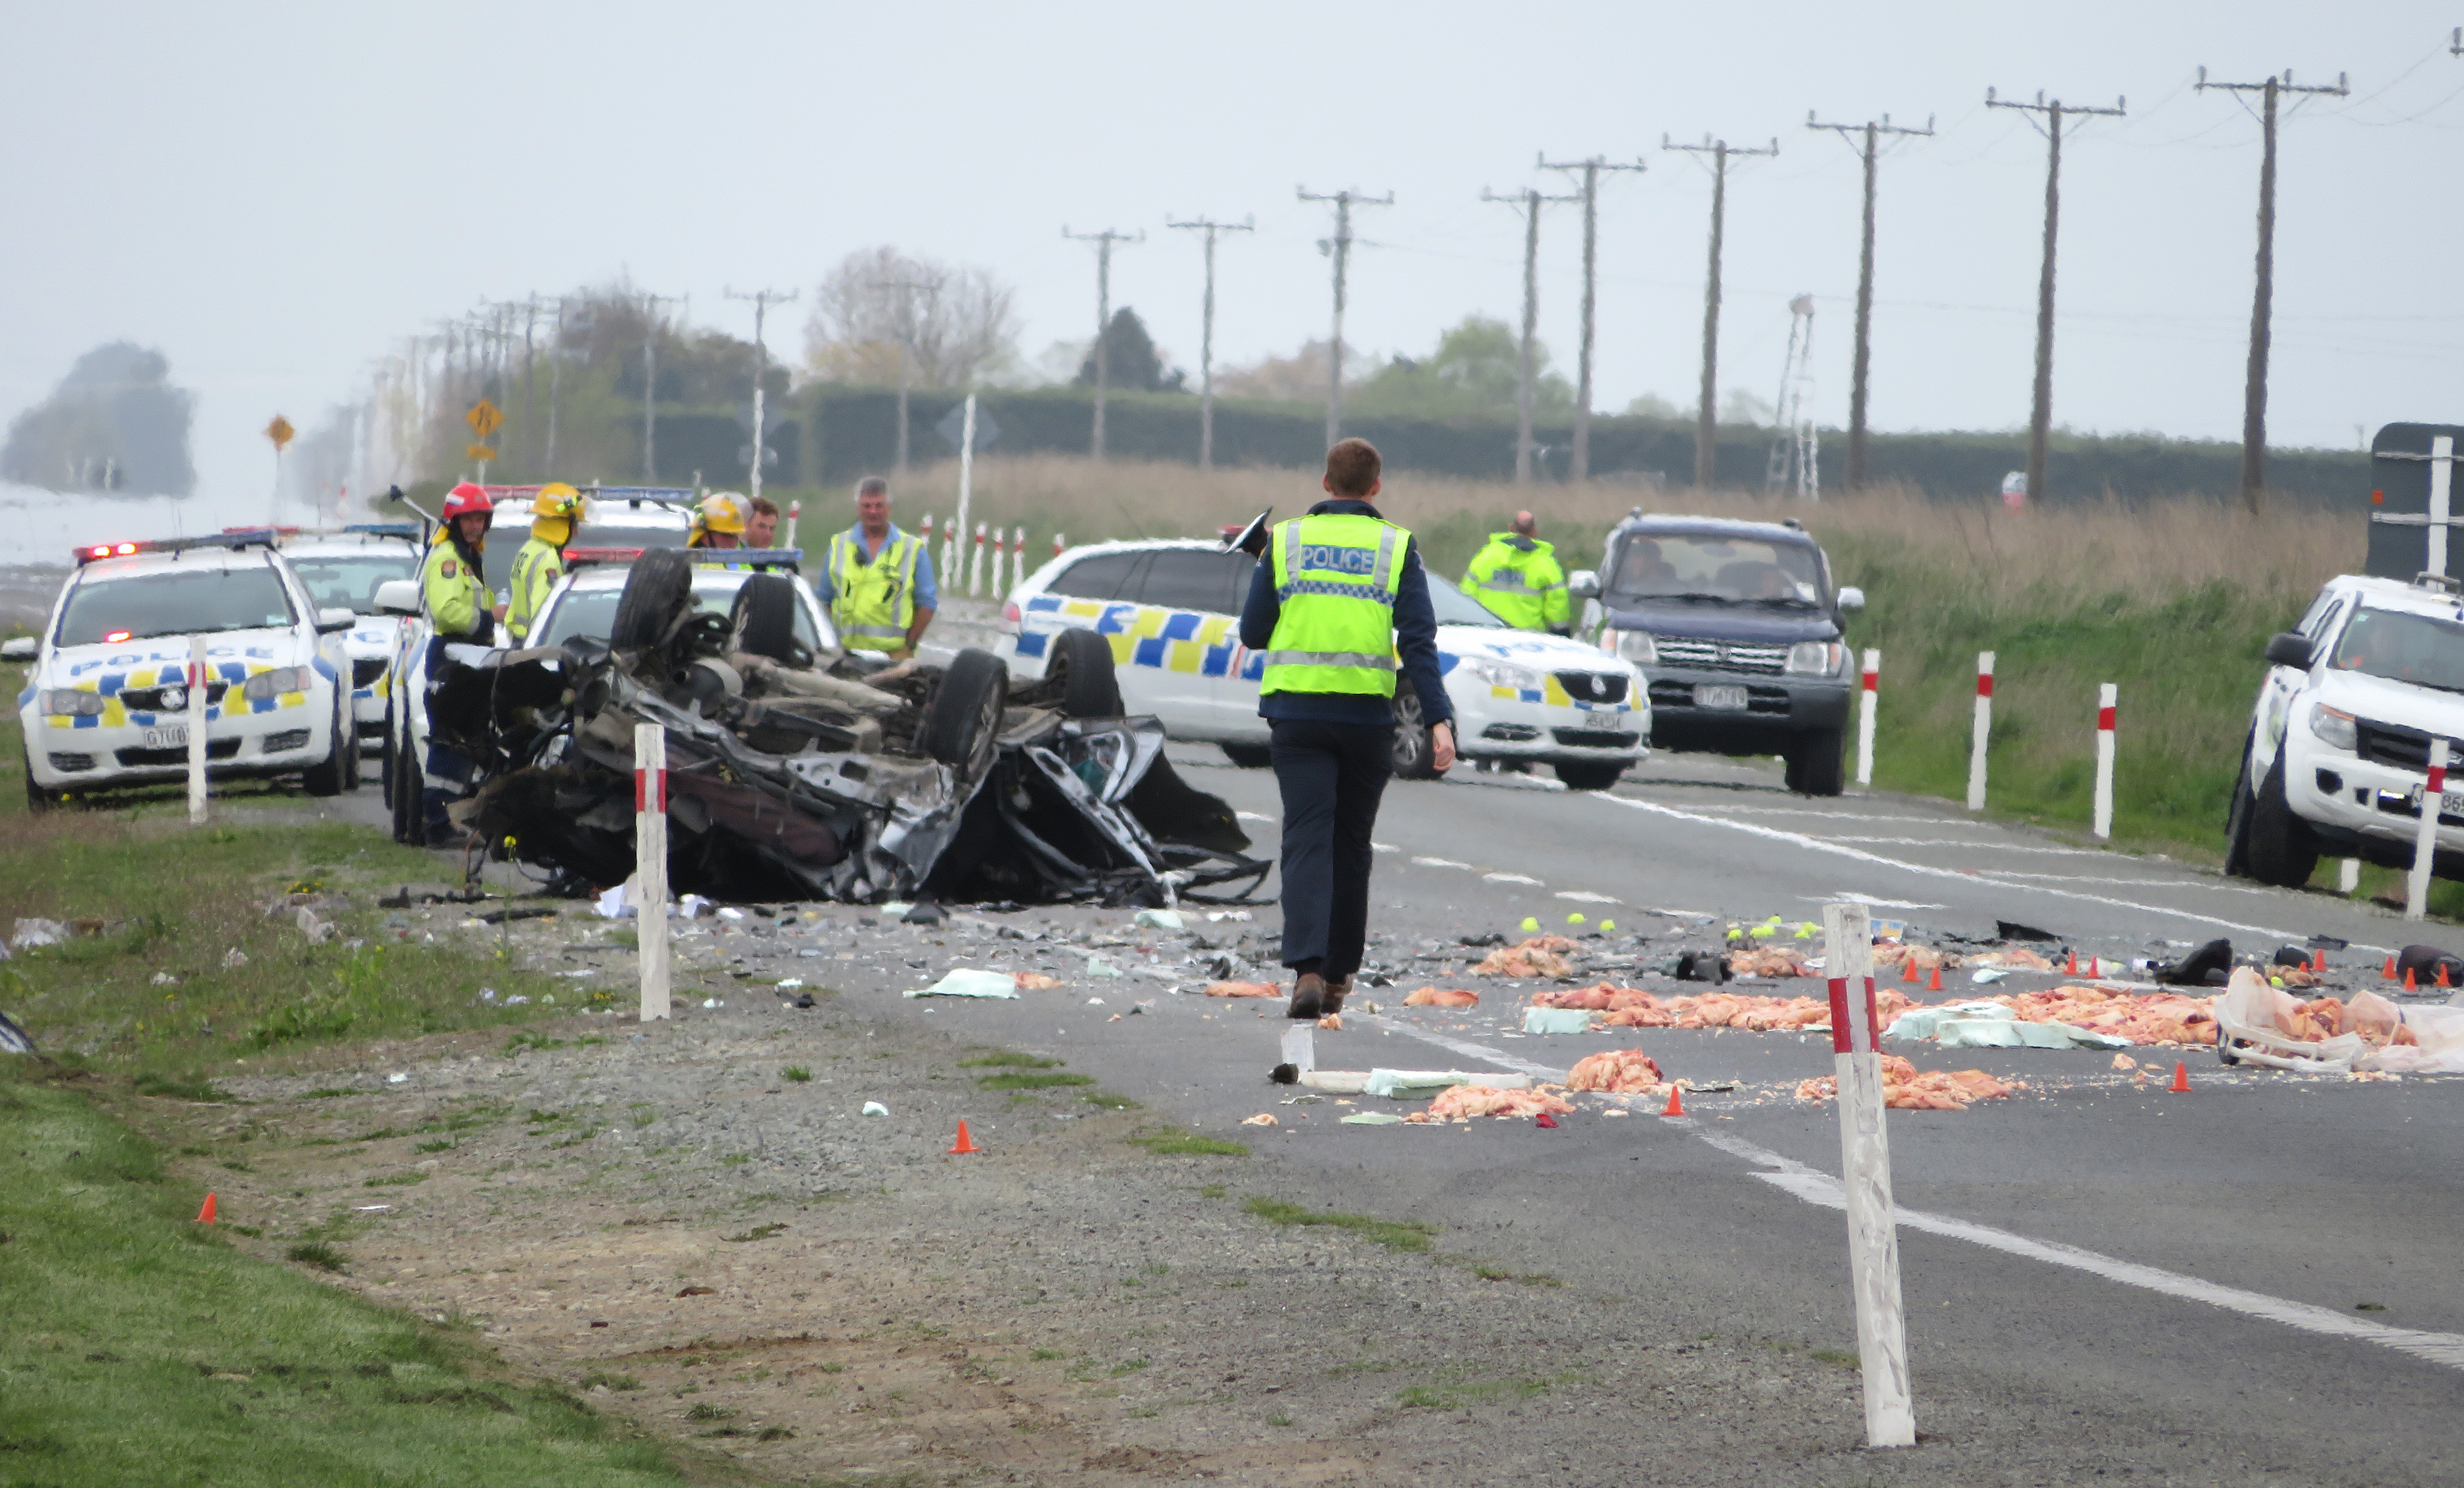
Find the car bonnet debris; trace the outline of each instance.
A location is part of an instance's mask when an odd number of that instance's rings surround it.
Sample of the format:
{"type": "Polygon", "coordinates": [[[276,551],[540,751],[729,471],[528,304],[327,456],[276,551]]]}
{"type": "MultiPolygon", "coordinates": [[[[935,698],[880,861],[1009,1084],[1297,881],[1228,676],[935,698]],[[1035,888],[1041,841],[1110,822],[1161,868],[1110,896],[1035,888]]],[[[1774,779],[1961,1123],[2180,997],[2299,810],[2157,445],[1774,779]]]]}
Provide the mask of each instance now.
{"type": "Polygon", "coordinates": [[[650,549],[631,567],[605,641],[577,637],[559,647],[507,650],[444,646],[429,708],[434,736],[479,761],[486,784],[452,810],[456,823],[563,875],[567,886],[620,884],[634,870],[634,726],[653,722],[667,729],[671,884],[741,901],[820,897],[856,903],[920,898],[949,902],[1090,900],[1162,908],[1199,889],[1254,889],[1271,864],[1243,855],[1250,842],[1224,801],[1184,784],[1163,756],[1164,732],[1154,719],[1116,717],[1117,690],[1090,659],[1012,694],[1002,664],[986,651],[960,650],[947,667],[851,653],[815,654],[794,637],[795,581],[776,574],[750,575],[726,614],[694,608],[690,558],[680,550],[650,549]]]}

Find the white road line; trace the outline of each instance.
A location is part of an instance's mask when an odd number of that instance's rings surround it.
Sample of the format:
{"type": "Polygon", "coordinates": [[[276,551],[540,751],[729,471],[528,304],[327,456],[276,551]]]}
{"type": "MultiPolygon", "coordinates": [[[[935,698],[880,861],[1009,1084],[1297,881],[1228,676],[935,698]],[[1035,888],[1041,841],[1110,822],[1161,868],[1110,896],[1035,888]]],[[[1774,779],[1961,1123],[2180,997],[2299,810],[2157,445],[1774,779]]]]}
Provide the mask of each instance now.
{"type": "Polygon", "coordinates": [[[1545,884],[1540,880],[1524,875],[1503,872],[1489,872],[1483,875],[1483,882],[1520,885],[1546,887],[1545,884]]]}
{"type": "MultiPolygon", "coordinates": [[[[2184,886],[2181,881],[2152,880],[2133,880],[2100,876],[2035,873],[1995,868],[1969,870],[1989,874],[1997,878],[2037,881],[2091,883],[2122,886],[2167,888],[2184,886]]],[[[2212,890],[2265,896],[2276,891],[2264,887],[2218,883],[2198,886],[2212,890]]]]}
{"type": "Polygon", "coordinates": [[[1361,1014],[1358,1018],[1364,1024],[1405,1034],[1463,1057],[1483,1061],[1548,1082],[1561,1082],[1568,1076],[1566,1070],[1536,1063],[1481,1044],[1449,1037],[1404,1019],[1371,1014],[1361,1014]]]}
{"type": "Polygon", "coordinates": [[[1415,865],[1433,867],[1468,870],[1471,866],[1467,864],[1436,857],[1416,856],[1410,860],[1415,865]]]}
{"type": "MultiPolygon", "coordinates": [[[[1967,1241],[2019,1257],[2079,1271],[2112,1281],[2280,1324],[2311,1333],[2374,1344],[2450,1368],[2464,1369],[2464,1335],[2392,1327],[2326,1309],[2124,1260],[2062,1243],[2039,1240],[1973,1221],[1898,1207],[1893,1216],[1900,1227],[1967,1241]]],[[[1709,1145],[1769,1171],[1752,1175],[1820,1207],[1844,1211],[1844,1195],[1837,1177],[1731,1134],[1710,1130],[1691,1117],[1664,1120],[1709,1145]]],[[[1372,1017],[1364,1019],[1416,1037],[1463,1056],[1487,1061],[1542,1079],[1562,1079],[1562,1073],[1473,1042],[1447,1038],[1405,1021],[1372,1017]]]]}
{"type": "Polygon", "coordinates": [[[2095,849],[2033,846],[1947,839],[1840,835],[1825,837],[1824,841],[1872,845],[1925,845],[1965,849],[2031,854],[2109,857],[2108,853],[2095,849]]]}
{"type": "Polygon", "coordinates": [[[1736,805],[1720,802],[1703,802],[1695,804],[1695,809],[1750,815],[1777,815],[1813,817],[1836,820],[1913,824],[1979,830],[1992,829],[1989,824],[1957,820],[1833,811],[1815,808],[1736,805]]]}
{"type": "Polygon", "coordinates": [[[1559,899],[1573,902],[1611,905],[1620,905],[1621,901],[1610,896],[1589,891],[1558,891],[1552,896],[1559,899]]]}
{"type": "Polygon", "coordinates": [[[1275,821],[1274,817],[1244,810],[1236,811],[1236,816],[1238,820],[1271,823],[1275,821]]]}
{"type": "MultiPolygon", "coordinates": [[[[2005,888],[2020,892],[2097,904],[2145,914],[2163,916],[2289,941],[2304,940],[2306,933],[2230,920],[2188,910],[2038,885],[2005,882],[1985,870],[1956,870],[1905,862],[1822,839],[1749,822],[1727,821],[1607,793],[1595,793],[1597,799],[1676,820],[1719,826],[1770,840],[1924,876],[2005,888]]],[[[2355,942],[2354,947],[2375,953],[2388,953],[2392,948],[2355,942]]],[[[2169,886],[2189,887],[2211,886],[2188,883],[2169,886]]]]}

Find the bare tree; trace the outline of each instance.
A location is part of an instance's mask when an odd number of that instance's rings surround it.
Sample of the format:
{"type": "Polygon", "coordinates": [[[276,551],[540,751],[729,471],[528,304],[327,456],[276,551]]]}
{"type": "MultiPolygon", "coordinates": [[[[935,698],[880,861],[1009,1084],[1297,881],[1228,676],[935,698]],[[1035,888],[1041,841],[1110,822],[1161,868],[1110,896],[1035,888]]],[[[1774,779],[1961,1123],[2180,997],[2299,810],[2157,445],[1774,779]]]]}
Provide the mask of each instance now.
{"type": "Polygon", "coordinates": [[[806,360],[813,374],[829,380],[888,384],[898,383],[902,350],[916,384],[946,388],[962,386],[1015,357],[1020,327],[1014,305],[1015,292],[984,270],[954,266],[883,246],[852,252],[824,278],[806,330],[806,360]]]}

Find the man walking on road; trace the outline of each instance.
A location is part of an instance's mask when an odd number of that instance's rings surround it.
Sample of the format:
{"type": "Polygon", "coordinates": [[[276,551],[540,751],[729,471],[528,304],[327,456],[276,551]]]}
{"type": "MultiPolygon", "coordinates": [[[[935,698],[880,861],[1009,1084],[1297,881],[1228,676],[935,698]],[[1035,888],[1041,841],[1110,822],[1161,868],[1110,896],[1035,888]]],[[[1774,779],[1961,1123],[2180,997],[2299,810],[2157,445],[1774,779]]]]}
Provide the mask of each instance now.
{"type": "Polygon", "coordinates": [[[1435,647],[1436,623],[1419,554],[1407,531],[1385,520],[1372,503],[1382,488],[1380,455],[1368,442],[1353,437],[1330,449],[1323,487],[1330,498],[1270,531],[1241,617],[1241,642],[1264,657],[1259,713],[1269,721],[1271,758],[1282,799],[1283,959],[1296,979],[1287,1017],[1309,1020],[1339,1010],[1364,951],[1375,821],[1392,765],[1398,665],[1430,728],[1433,764],[1442,773],[1455,759],[1451,714],[1435,647]]]}
{"type": "Polygon", "coordinates": [[[1524,630],[1547,630],[1559,635],[1571,634],[1571,602],[1565,574],[1555,558],[1552,545],[1537,538],[1537,522],[1531,512],[1518,512],[1508,532],[1493,534],[1469,565],[1463,584],[1466,592],[1507,624],[1524,630]]]}
{"type": "Polygon", "coordinates": [[[885,479],[867,476],[856,488],[857,525],[831,538],[818,590],[847,648],[884,652],[901,660],[912,655],[937,610],[937,593],[931,559],[922,540],[898,529],[891,521],[891,501],[885,479]]]}

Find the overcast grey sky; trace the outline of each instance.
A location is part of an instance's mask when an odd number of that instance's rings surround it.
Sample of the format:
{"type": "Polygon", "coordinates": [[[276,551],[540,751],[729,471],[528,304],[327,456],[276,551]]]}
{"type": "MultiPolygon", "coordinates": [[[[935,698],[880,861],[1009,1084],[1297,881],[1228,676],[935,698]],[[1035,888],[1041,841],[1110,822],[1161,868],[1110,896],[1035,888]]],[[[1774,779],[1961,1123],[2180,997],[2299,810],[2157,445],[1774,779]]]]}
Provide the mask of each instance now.
{"type": "MultiPolygon", "coordinates": [[[[1258,232],[1221,249],[1219,362],[1287,351],[1326,327],[1325,209],[1295,201],[1294,186],[1395,191],[1397,206],[1360,213],[1348,339],[1368,352],[1421,351],[1465,312],[1518,315],[1520,234],[1514,212],[1478,198],[1534,181],[1533,155],[1647,157],[1650,172],[1609,185],[1602,212],[1598,406],[1614,410],[1647,390],[1688,404],[1697,379],[1708,177],[1661,136],[1781,145],[1730,180],[1722,384],[1775,389],[1793,294],[1816,294],[1820,417],[1844,423],[1860,174],[1849,148],[1804,119],[1938,120],[1939,138],[1903,144],[1883,162],[1872,419],[1878,428],[2008,428],[2027,419],[2045,149],[2025,120],[1981,107],[1986,90],[2130,108],[2066,142],[2055,418],[2079,428],[2238,437],[2252,275],[2258,124],[2230,98],[2189,89],[2199,64],[2222,78],[2352,77],[2353,98],[2313,103],[2283,129],[2272,429],[2276,444],[2350,445],[2360,425],[2464,416],[2464,306],[2455,295],[2464,61],[2447,50],[2464,4],[1155,4],[963,5],[906,4],[86,5],[15,9],[0,61],[0,137],[9,141],[0,418],[41,399],[80,351],[114,337],[159,346],[198,399],[197,462],[209,494],[262,487],[265,421],[279,409],[303,427],[356,391],[395,339],[478,302],[630,275],[643,287],[692,296],[693,318],[748,335],[750,308],[722,300],[722,287],[803,286],[850,250],[880,242],[992,269],[1019,287],[1028,354],[1092,326],[1093,255],[1061,228],[1147,230],[1115,258],[1114,291],[1193,371],[1199,343],[1199,249],[1165,213],[1256,214],[1258,232]]],[[[1579,293],[1579,216],[1554,208],[1543,225],[1542,334],[1571,371],[1579,293]]],[[[770,323],[774,355],[801,356],[802,309],[770,323]]]]}

